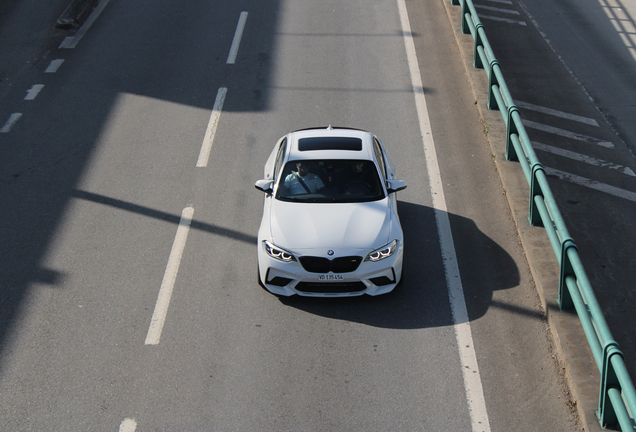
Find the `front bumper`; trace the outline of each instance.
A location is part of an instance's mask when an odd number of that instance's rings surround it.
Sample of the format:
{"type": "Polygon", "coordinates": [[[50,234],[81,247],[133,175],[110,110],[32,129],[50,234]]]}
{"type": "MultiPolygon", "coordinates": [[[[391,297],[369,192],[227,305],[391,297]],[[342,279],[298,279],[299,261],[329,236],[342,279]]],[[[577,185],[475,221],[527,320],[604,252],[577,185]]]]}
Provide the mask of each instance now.
{"type": "Polygon", "coordinates": [[[403,248],[401,240],[396,251],[392,256],[376,262],[362,261],[355,271],[337,274],[330,272],[326,274],[307,272],[298,261],[282,262],[271,257],[260,246],[258,256],[260,281],[267,290],[276,295],[285,296],[297,295],[311,297],[347,297],[360,296],[365,294],[374,296],[388,293],[394,289],[401,280],[403,256],[403,248]]]}

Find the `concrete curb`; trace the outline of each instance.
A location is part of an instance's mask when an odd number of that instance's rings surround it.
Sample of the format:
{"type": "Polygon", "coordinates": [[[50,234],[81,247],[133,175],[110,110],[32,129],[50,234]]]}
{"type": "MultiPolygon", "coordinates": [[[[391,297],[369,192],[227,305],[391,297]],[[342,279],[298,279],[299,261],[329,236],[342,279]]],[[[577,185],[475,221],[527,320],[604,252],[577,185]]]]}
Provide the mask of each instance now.
{"type": "Polygon", "coordinates": [[[506,127],[499,111],[492,111],[487,108],[488,79],[484,70],[473,68],[474,43],[472,37],[461,32],[461,7],[451,5],[449,0],[442,0],[453,31],[483,124],[485,133],[493,153],[494,158],[530,269],[555,342],[555,348],[562,370],[570,388],[572,403],[576,405],[581,424],[586,431],[602,431],[595,413],[598,406],[598,395],[600,384],[600,375],[582,327],[576,313],[564,312],[560,311],[557,303],[559,279],[559,266],[546,233],[542,227],[533,227],[528,223],[529,187],[522,170],[518,163],[505,160],[506,127]]]}
{"type": "Polygon", "coordinates": [[[58,19],[55,27],[59,29],[71,29],[80,27],[88,17],[93,9],[100,0],[73,0],[58,19]]]}

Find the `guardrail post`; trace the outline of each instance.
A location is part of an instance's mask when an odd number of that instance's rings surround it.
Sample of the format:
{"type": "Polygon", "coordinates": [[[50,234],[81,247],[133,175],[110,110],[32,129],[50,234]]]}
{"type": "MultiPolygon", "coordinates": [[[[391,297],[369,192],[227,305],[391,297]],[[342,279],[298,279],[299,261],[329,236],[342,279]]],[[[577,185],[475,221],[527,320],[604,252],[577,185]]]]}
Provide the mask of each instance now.
{"type": "Polygon", "coordinates": [[[515,149],[511,139],[512,134],[518,134],[518,130],[515,123],[513,119],[513,113],[519,111],[515,105],[510,105],[508,108],[507,119],[506,128],[507,126],[506,137],[506,147],[505,154],[506,160],[511,161],[517,161],[519,160],[515,149]]]}
{"type": "Polygon", "coordinates": [[[466,15],[469,13],[468,0],[462,0],[464,1],[459,3],[461,3],[462,10],[462,13],[461,30],[463,34],[468,34],[470,33],[470,29],[467,22],[466,15]]]}
{"type": "Polygon", "coordinates": [[[615,428],[618,424],[618,419],[610,398],[608,393],[610,388],[614,388],[620,390],[620,384],[617,376],[611,361],[611,356],[618,355],[623,359],[623,355],[616,341],[610,341],[604,345],[603,354],[603,358],[599,396],[599,408],[596,414],[603,429],[610,427],[615,428]]]}
{"type": "Polygon", "coordinates": [[[570,276],[576,277],[574,270],[568,255],[568,251],[570,248],[574,248],[578,251],[577,247],[572,238],[565,238],[561,245],[560,277],[559,282],[559,292],[557,301],[561,311],[573,309],[574,305],[571,294],[566,283],[566,278],[570,276]]]}
{"type": "Polygon", "coordinates": [[[537,173],[540,172],[545,173],[543,165],[539,162],[535,162],[531,167],[530,192],[529,211],[528,218],[530,225],[535,226],[542,226],[543,224],[541,217],[536,205],[535,198],[537,196],[545,197],[540,185],[537,177],[537,173]]]}
{"type": "Polygon", "coordinates": [[[479,31],[479,30],[485,26],[480,22],[475,25],[474,50],[474,54],[473,67],[479,69],[483,69],[483,64],[480,56],[478,51],[478,47],[483,45],[479,31]]]}
{"type": "Polygon", "coordinates": [[[498,109],[498,105],[495,97],[494,96],[494,91],[493,89],[494,85],[499,85],[496,75],[495,70],[495,66],[499,67],[499,63],[497,59],[492,59],[489,64],[489,85],[488,98],[487,105],[490,110],[494,110],[498,109]]]}

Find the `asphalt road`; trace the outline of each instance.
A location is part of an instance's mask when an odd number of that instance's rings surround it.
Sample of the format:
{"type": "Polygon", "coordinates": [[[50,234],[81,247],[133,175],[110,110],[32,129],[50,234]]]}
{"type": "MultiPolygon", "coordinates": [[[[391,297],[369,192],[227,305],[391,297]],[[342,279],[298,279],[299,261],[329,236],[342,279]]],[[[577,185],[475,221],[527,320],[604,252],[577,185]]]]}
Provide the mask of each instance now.
{"type": "MultiPolygon", "coordinates": [[[[407,2],[413,37],[441,178],[428,170],[409,67],[398,6],[396,1],[239,1],[228,3],[110,1],[74,49],[58,48],[70,34],[34,22],[1,43],[21,54],[20,43],[31,47],[29,64],[16,55],[4,73],[0,106],[0,235],[0,290],[0,428],[6,430],[330,430],[577,430],[576,420],[542,312],[442,4],[435,2],[407,2]],[[261,215],[262,195],[253,187],[276,140],[290,130],[330,124],[368,129],[382,138],[409,188],[398,195],[400,215],[406,238],[404,282],[397,291],[384,297],[333,300],[274,297],[256,283],[256,234],[261,215]],[[183,210],[194,208],[159,344],[145,343],[183,210]],[[449,219],[469,321],[455,322],[443,260],[435,213],[449,219]],[[195,166],[209,126],[216,126],[207,166],[195,166]],[[248,13],[235,61],[228,63],[241,12],[248,13]],[[473,352],[480,368],[465,372],[464,353],[473,352]],[[458,346],[456,334],[469,328],[473,346],[458,346]],[[228,89],[217,120],[213,111],[220,88],[228,89]],[[480,412],[478,391],[483,391],[486,411],[480,412]]],[[[15,7],[8,14],[19,21],[30,11],[15,7]]],[[[42,20],[55,14],[41,9],[42,20]]]]}

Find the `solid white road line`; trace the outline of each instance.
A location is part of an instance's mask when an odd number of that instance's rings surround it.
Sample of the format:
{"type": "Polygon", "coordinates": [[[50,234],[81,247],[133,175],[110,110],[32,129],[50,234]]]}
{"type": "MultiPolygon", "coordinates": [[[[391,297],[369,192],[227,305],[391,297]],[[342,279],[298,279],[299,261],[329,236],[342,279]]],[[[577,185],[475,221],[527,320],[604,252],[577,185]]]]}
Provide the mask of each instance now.
{"type": "Polygon", "coordinates": [[[198,159],[195,167],[205,167],[207,166],[210,154],[224,102],[227,92],[227,88],[221,87],[218,91],[211,115],[208,124],[198,159]]]}
{"type": "Polygon", "coordinates": [[[576,133],[562,129],[527,120],[523,119],[522,122],[525,127],[534,129],[542,131],[564,137],[596,145],[607,148],[614,148],[614,144],[603,140],[576,133]]]}
{"type": "Polygon", "coordinates": [[[31,89],[28,90],[27,94],[24,99],[25,100],[34,100],[42,89],[44,88],[44,84],[34,84],[31,89]]]}
{"type": "Polygon", "coordinates": [[[135,431],[137,426],[137,422],[133,419],[129,418],[127,418],[120,424],[119,431],[120,432],[133,432],[135,431]]]}
{"type": "Polygon", "coordinates": [[[85,35],[90,28],[96,20],[106,7],[110,0],[101,0],[97,6],[92,12],[87,19],[74,36],[70,36],[65,38],[59,46],[58,49],[74,49],[85,35]]]}
{"type": "Polygon", "coordinates": [[[553,116],[575,121],[597,127],[600,125],[593,119],[573,114],[528,103],[520,101],[515,100],[514,102],[517,107],[538,112],[553,116]]]}
{"type": "Polygon", "coordinates": [[[22,115],[22,113],[12,113],[9,118],[2,128],[0,129],[0,133],[6,133],[10,132],[13,127],[20,118],[22,115]]]}
{"type": "Polygon", "coordinates": [[[147,345],[156,345],[159,343],[177,275],[181,259],[185,246],[194,211],[193,207],[185,207],[182,213],[164,275],[145,343],[147,345]]]}
{"type": "Polygon", "coordinates": [[[631,168],[605,161],[600,159],[596,159],[589,156],[552,146],[532,141],[533,148],[546,152],[589,164],[595,166],[605,168],[613,169],[623,173],[624,174],[629,176],[636,177],[636,173],[631,168]]]}
{"type": "Polygon", "coordinates": [[[544,167],[546,175],[550,175],[569,182],[582,186],[596,190],[621,198],[634,202],[636,202],[636,193],[605,184],[599,182],[555,169],[544,167]]]}
{"type": "Polygon", "coordinates": [[[404,0],[397,0],[409,68],[424,150],[426,162],[442,255],[443,256],[450,303],[454,321],[454,326],[461,364],[467,403],[473,431],[490,431],[490,427],[476,355],[457,261],[438,162],[419,68],[407,10],[404,0]]]}
{"type": "Polygon", "coordinates": [[[226,64],[233,64],[235,63],[243,33],[248,15],[248,12],[243,11],[240,15],[239,20],[230,50],[229,55],[227,59],[226,64]]]}
{"type": "Polygon", "coordinates": [[[49,65],[44,72],[47,73],[56,73],[59,68],[65,60],[63,59],[56,59],[51,61],[49,65]]]}

